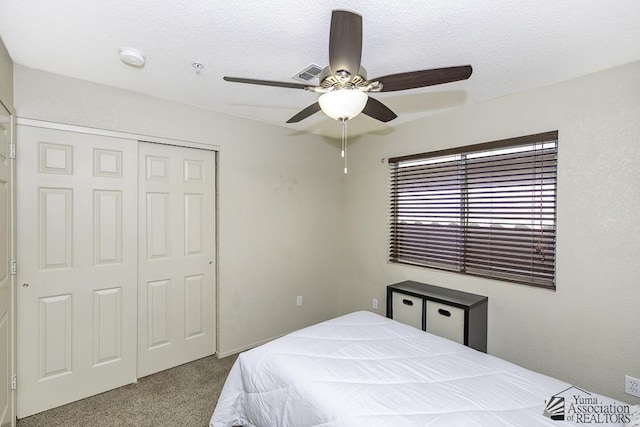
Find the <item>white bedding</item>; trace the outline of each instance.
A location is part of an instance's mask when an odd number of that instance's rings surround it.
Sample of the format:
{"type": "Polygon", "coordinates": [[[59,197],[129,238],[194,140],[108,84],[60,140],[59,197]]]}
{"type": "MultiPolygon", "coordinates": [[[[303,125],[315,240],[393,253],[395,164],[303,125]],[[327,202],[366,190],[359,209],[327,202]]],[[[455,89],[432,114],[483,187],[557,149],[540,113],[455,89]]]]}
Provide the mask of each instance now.
{"type": "MultiPolygon", "coordinates": [[[[236,425],[266,427],[355,426],[555,426],[574,425],[574,422],[553,420],[543,415],[546,400],[570,387],[567,383],[542,375],[489,355],[369,312],[356,312],[303,329],[241,354],[229,374],[210,423],[210,427],[227,427],[236,425]]],[[[592,397],[601,402],[611,403],[611,399],[574,389],[564,393],[567,407],[576,395],[592,397]]],[[[601,415],[599,421],[617,419],[601,415]]],[[[591,418],[591,424],[608,425],[603,423],[591,418]]]]}

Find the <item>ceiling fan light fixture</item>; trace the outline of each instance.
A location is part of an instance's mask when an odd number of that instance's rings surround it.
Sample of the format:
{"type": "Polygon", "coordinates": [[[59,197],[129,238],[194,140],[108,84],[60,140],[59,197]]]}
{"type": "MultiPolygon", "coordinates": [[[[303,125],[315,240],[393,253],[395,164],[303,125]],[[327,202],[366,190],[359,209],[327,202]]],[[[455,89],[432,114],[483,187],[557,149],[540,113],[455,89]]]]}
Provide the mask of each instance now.
{"type": "Polygon", "coordinates": [[[363,91],[351,89],[338,89],[323,94],[318,98],[318,102],[323,112],[328,116],[336,120],[350,120],[362,112],[368,100],[368,95],[363,91]]]}

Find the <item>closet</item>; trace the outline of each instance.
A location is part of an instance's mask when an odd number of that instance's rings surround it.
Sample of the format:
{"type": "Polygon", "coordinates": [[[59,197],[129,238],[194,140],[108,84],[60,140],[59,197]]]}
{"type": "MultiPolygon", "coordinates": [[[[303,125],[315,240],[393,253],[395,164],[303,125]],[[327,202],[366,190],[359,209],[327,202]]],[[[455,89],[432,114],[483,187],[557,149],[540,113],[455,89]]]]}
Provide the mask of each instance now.
{"type": "Polygon", "coordinates": [[[40,126],[37,121],[17,125],[18,293],[17,297],[18,417],[23,417],[133,382],[140,377],[215,353],[215,187],[215,152],[211,150],[139,141],[135,136],[67,126],[40,126]]]}

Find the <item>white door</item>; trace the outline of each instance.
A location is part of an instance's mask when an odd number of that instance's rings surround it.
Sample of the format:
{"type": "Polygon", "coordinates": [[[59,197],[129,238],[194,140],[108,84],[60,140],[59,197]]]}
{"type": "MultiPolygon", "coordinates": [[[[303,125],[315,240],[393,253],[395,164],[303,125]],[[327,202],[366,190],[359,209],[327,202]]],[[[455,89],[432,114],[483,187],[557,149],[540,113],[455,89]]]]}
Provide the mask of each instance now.
{"type": "Polygon", "coordinates": [[[20,150],[17,160],[17,199],[19,247],[18,252],[17,322],[18,348],[18,389],[17,414],[19,418],[136,381],[137,239],[137,142],[130,140],[18,125],[17,134],[20,150]]]}
{"type": "Polygon", "coordinates": [[[14,393],[11,388],[12,377],[14,372],[13,351],[13,321],[12,317],[13,283],[10,264],[13,253],[13,206],[11,197],[12,193],[12,169],[9,146],[12,141],[11,134],[12,127],[11,116],[0,102],[0,426],[13,426],[15,421],[14,406],[14,393]]]}
{"type": "Polygon", "coordinates": [[[215,350],[215,154],[211,151],[141,142],[139,146],[139,208],[138,353],[138,376],[140,377],[213,354],[215,350]]]}

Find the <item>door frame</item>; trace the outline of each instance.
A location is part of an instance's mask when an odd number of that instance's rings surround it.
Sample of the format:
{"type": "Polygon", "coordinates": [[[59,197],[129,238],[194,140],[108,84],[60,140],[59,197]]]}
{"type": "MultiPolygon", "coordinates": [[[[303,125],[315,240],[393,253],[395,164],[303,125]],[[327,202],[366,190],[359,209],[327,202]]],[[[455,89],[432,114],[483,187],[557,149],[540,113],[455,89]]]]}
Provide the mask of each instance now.
{"type": "MultiPolygon", "coordinates": [[[[186,140],[161,137],[111,130],[59,123],[16,116],[14,109],[7,106],[0,100],[0,104],[4,105],[11,116],[11,139],[16,146],[15,130],[18,125],[57,130],[125,139],[129,140],[133,143],[146,142],[212,151],[215,153],[215,196],[216,200],[215,207],[214,248],[215,270],[214,274],[215,322],[215,349],[214,354],[219,354],[219,272],[219,207],[218,203],[219,177],[219,145],[186,140]]],[[[17,214],[15,201],[16,197],[16,182],[15,159],[11,159],[11,175],[12,179],[11,196],[12,246],[11,260],[17,258],[17,241],[16,222],[17,214]]],[[[16,314],[15,309],[16,305],[17,275],[12,275],[12,299],[11,303],[12,317],[12,364],[14,375],[17,371],[17,349],[16,314]]],[[[17,395],[16,390],[12,390],[13,427],[16,421],[17,395]]],[[[139,378],[137,371],[135,376],[139,378]]]]}
{"type": "MultiPolygon", "coordinates": [[[[210,144],[186,140],[160,137],[126,132],[95,128],[85,127],[76,125],[66,124],[14,116],[14,125],[28,126],[66,131],[78,133],[90,134],[132,140],[136,142],[139,141],[196,148],[212,151],[219,152],[221,148],[216,144],[210,144]]],[[[10,113],[13,110],[9,109],[10,113]]]]}
{"type": "MultiPolygon", "coordinates": [[[[10,335],[9,362],[11,368],[12,378],[16,378],[17,368],[17,351],[16,314],[17,276],[14,271],[10,271],[9,279],[10,289],[9,316],[10,335]]],[[[11,232],[9,238],[9,259],[13,261],[17,258],[17,233],[16,220],[17,216],[16,205],[16,163],[15,156],[10,156],[9,162],[10,178],[11,181],[9,191],[9,219],[11,232]]],[[[17,148],[15,135],[16,125],[16,120],[15,111],[12,106],[5,103],[0,95],[0,106],[4,108],[9,114],[10,118],[10,144],[17,148]]],[[[12,387],[9,398],[10,402],[10,409],[11,427],[16,427],[17,393],[16,388],[12,387]]]]}

